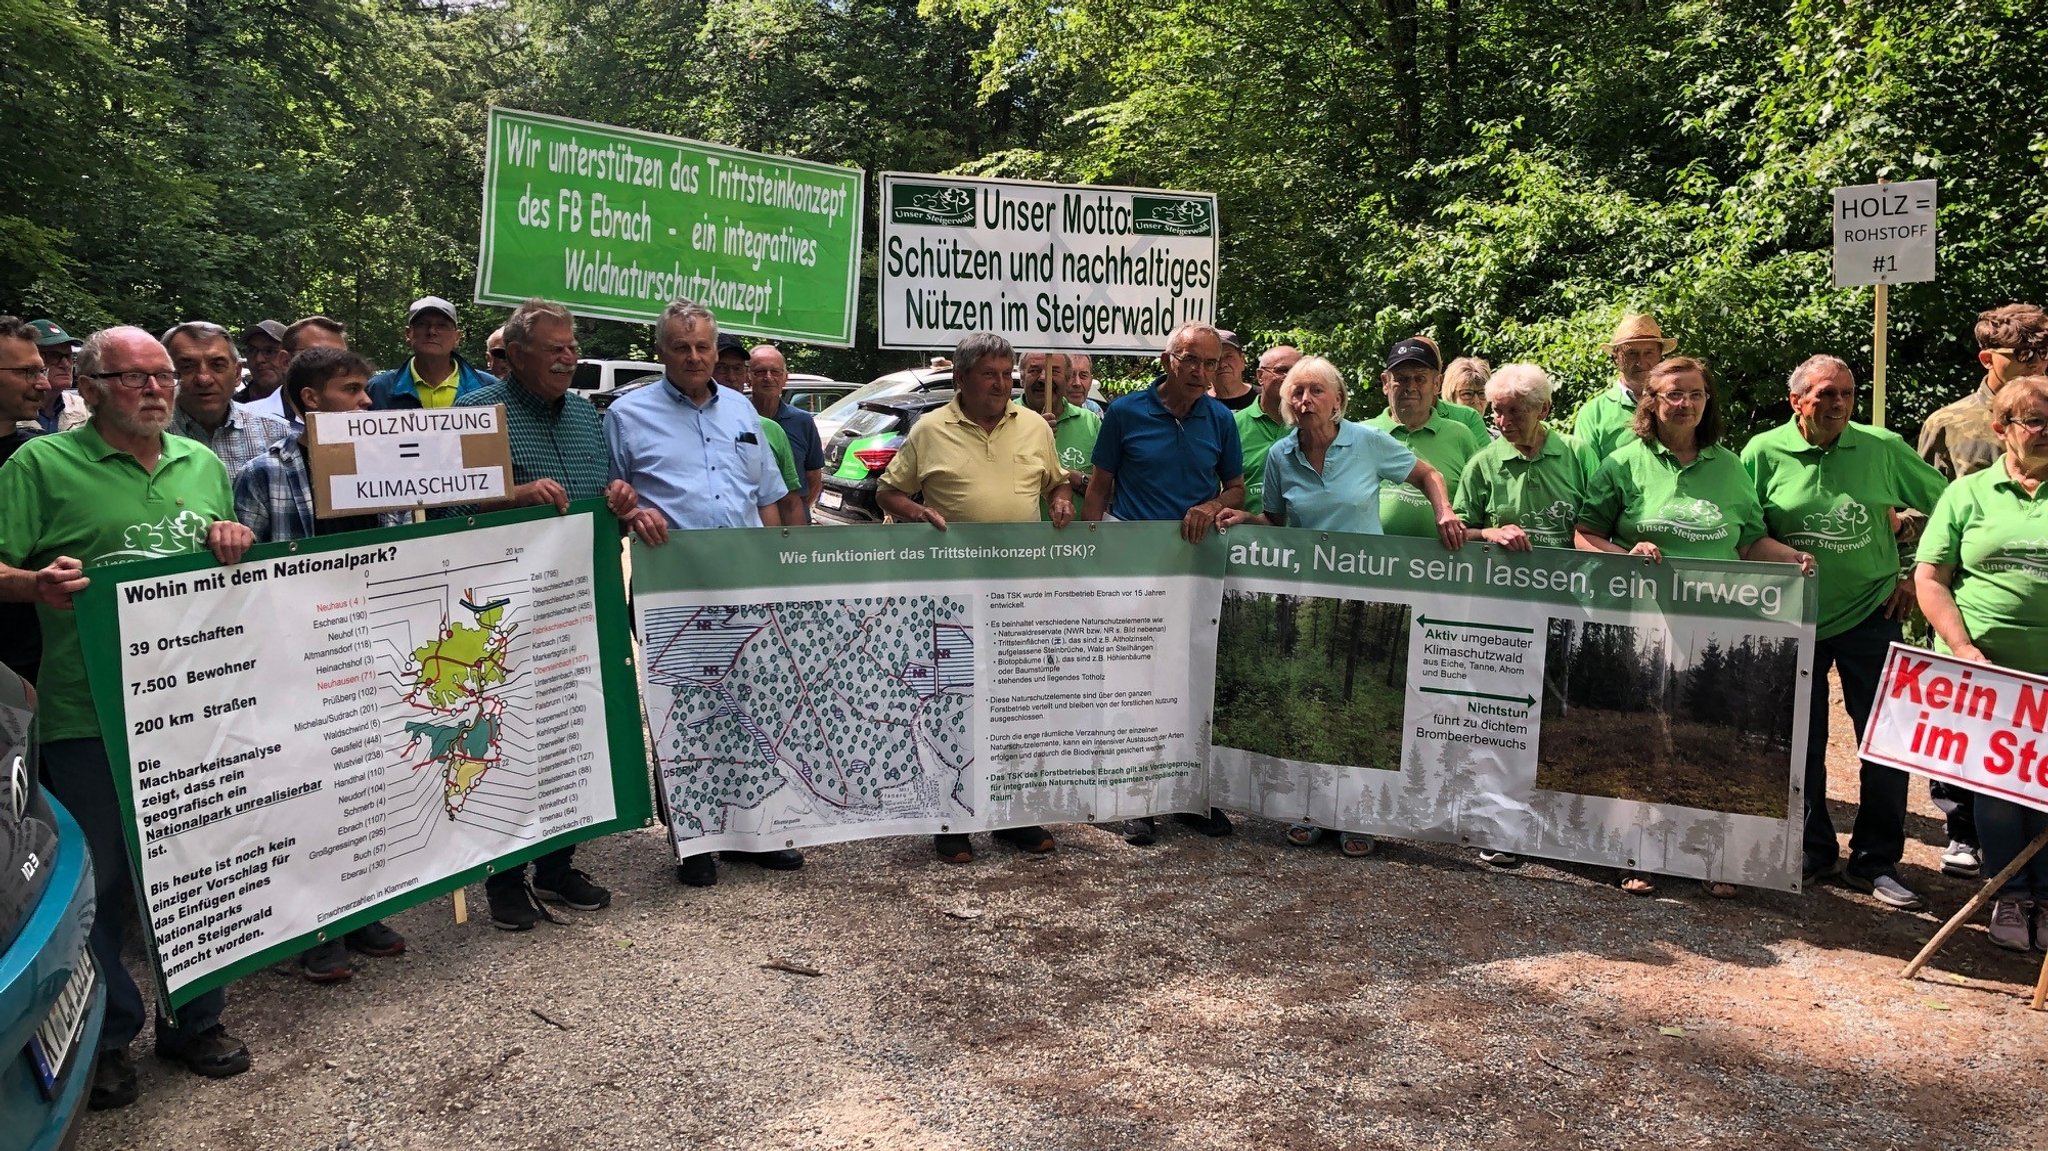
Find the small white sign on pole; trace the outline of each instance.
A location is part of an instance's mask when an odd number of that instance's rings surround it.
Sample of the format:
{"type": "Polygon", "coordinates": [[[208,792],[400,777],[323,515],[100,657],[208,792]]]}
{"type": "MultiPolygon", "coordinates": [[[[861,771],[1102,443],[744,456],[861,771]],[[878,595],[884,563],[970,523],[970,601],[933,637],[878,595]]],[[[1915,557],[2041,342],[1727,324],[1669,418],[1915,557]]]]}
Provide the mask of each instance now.
{"type": "Polygon", "coordinates": [[[1836,188],[1833,192],[1833,262],[1835,286],[1919,282],[1935,280],[1936,181],[1923,180],[1836,188]]]}

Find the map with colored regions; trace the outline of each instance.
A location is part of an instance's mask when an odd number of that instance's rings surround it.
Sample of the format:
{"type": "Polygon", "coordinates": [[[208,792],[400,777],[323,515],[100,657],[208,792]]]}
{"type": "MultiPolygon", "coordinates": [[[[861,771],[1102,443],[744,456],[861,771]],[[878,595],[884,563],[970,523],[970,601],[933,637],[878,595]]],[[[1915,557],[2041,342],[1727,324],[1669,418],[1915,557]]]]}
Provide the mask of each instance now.
{"type": "Polygon", "coordinates": [[[501,759],[500,740],[504,702],[491,691],[506,681],[508,648],[518,629],[504,620],[508,599],[496,599],[478,604],[474,590],[466,590],[458,606],[470,616],[468,621],[448,619],[435,637],[411,651],[405,671],[404,703],[422,715],[405,720],[404,731],[410,740],[404,755],[415,771],[435,768],[442,776],[446,812],[451,819],[460,813],[468,797],[501,759]]]}
{"type": "Polygon", "coordinates": [[[975,654],[966,601],[947,597],[880,596],[829,601],[655,608],[646,614],[647,703],[665,804],[676,841],[731,832],[757,834],[791,826],[847,825],[971,815],[965,775],[972,761],[975,654]]]}

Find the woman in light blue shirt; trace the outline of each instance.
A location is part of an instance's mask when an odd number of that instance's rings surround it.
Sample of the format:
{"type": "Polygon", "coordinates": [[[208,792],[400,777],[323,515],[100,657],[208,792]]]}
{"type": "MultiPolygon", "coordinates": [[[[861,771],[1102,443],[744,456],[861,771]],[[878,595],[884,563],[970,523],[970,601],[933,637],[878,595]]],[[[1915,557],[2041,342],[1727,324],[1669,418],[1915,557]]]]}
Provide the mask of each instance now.
{"type": "MultiPolygon", "coordinates": [[[[1455,550],[1464,544],[1465,527],[1451,505],[1443,475],[1386,432],[1344,419],[1349,397],[1342,375],[1329,360],[1311,355],[1297,362],[1283,381],[1280,397],[1281,418],[1294,429],[1273,444],[1264,465],[1263,513],[1249,516],[1240,509],[1227,509],[1216,517],[1219,529],[1246,523],[1381,535],[1379,489],[1382,483],[1410,483],[1423,492],[1432,507],[1444,547],[1455,550]]],[[[1371,835],[1346,832],[1339,839],[1344,854],[1355,858],[1370,854],[1375,844],[1371,835]]],[[[1299,822],[1286,832],[1289,843],[1307,847],[1322,838],[1323,829],[1299,822]]]]}

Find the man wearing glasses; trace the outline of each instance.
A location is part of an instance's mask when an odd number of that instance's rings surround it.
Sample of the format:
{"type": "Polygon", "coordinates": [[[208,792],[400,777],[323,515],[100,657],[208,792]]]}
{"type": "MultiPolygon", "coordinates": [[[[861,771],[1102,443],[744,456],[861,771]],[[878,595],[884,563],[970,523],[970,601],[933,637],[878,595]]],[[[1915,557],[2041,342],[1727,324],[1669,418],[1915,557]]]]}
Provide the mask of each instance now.
{"type": "MultiPolygon", "coordinates": [[[[93,860],[100,913],[89,936],[93,957],[107,985],[107,1013],[88,1103],[95,1108],[126,1106],[136,1098],[139,1078],[126,1050],[149,1016],[144,1000],[122,962],[128,920],[120,905],[132,885],[120,806],[81,652],[71,598],[87,586],[86,567],[209,549],[222,564],[239,562],[254,537],[236,521],[229,478],[219,459],[201,444],[169,433],[177,387],[171,356],[155,338],[138,328],[117,326],[88,337],[78,357],[77,379],[92,418],[73,433],[36,437],[0,467],[0,600],[37,603],[44,640],[41,679],[43,753],[50,789],[82,824],[93,860]]],[[[230,1077],[250,1068],[249,1051],[219,1022],[226,996],[218,988],[177,1009],[175,1027],[159,1014],[154,1045],[160,1058],[210,1078],[230,1077]]]]}
{"type": "Polygon", "coordinates": [[[34,418],[43,432],[67,431],[84,423],[89,415],[83,400],[74,389],[73,370],[74,357],[79,342],[52,320],[40,319],[31,322],[40,356],[49,376],[50,388],[34,418]]]}
{"type": "MultiPolygon", "coordinates": [[[[1087,520],[1179,520],[1184,539],[1198,544],[1225,508],[1242,508],[1246,494],[1240,437],[1230,409],[1208,392],[1221,368],[1223,343],[1214,326],[1182,324],[1170,335],[1161,357],[1162,371],[1147,388],[1115,400],[1104,415],[1093,453],[1093,468],[1081,517],[1087,520]]],[[[1224,812],[1212,807],[1206,815],[1183,813],[1174,818],[1212,837],[1229,836],[1233,827],[1224,812]]],[[[1135,847],[1154,843],[1154,819],[1146,817],[1126,822],[1124,836],[1135,847]]]]}
{"type": "MultiPolygon", "coordinates": [[[[1924,422],[1918,444],[1919,456],[1952,481],[1992,466],[2004,451],[2004,445],[1991,429],[1991,402],[1996,393],[2011,380],[2048,371],[2048,314],[2036,305],[2013,303],[1981,312],[1973,330],[1984,375],[1976,392],[1936,411],[1924,422]]],[[[1950,842],[1941,859],[1943,873],[1972,879],[1981,873],[1981,857],[1971,792],[1957,786],[1930,780],[1930,795],[1945,814],[1950,842]]]]}
{"type": "Polygon", "coordinates": [[[486,342],[487,369],[503,381],[510,370],[510,363],[506,349],[505,334],[505,326],[501,325],[491,333],[486,342]]]}

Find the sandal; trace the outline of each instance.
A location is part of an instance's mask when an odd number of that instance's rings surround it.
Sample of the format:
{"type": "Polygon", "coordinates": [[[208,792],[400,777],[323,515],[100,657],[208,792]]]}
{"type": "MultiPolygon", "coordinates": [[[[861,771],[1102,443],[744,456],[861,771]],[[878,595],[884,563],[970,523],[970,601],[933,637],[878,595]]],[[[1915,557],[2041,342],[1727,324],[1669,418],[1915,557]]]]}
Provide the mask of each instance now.
{"type": "Polygon", "coordinates": [[[1657,887],[1647,874],[1639,872],[1624,872],[1620,882],[1620,890],[1633,895],[1646,896],[1655,894],[1657,887]]]}
{"type": "Polygon", "coordinates": [[[1343,855],[1350,858],[1362,858],[1372,854],[1376,846],[1375,837],[1369,834],[1345,832],[1340,836],[1340,849],[1343,855]]]}
{"type": "Polygon", "coordinates": [[[1285,837],[1289,844],[1299,847],[1309,847],[1319,842],[1324,833],[1323,829],[1306,823],[1296,823],[1288,828],[1285,837]]]}
{"type": "Polygon", "coordinates": [[[1732,899],[1737,897],[1739,893],[1736,885],[1719,881],[1703,880],[1703,885],[1708,895],[1718,899],[1732,899]]]}

